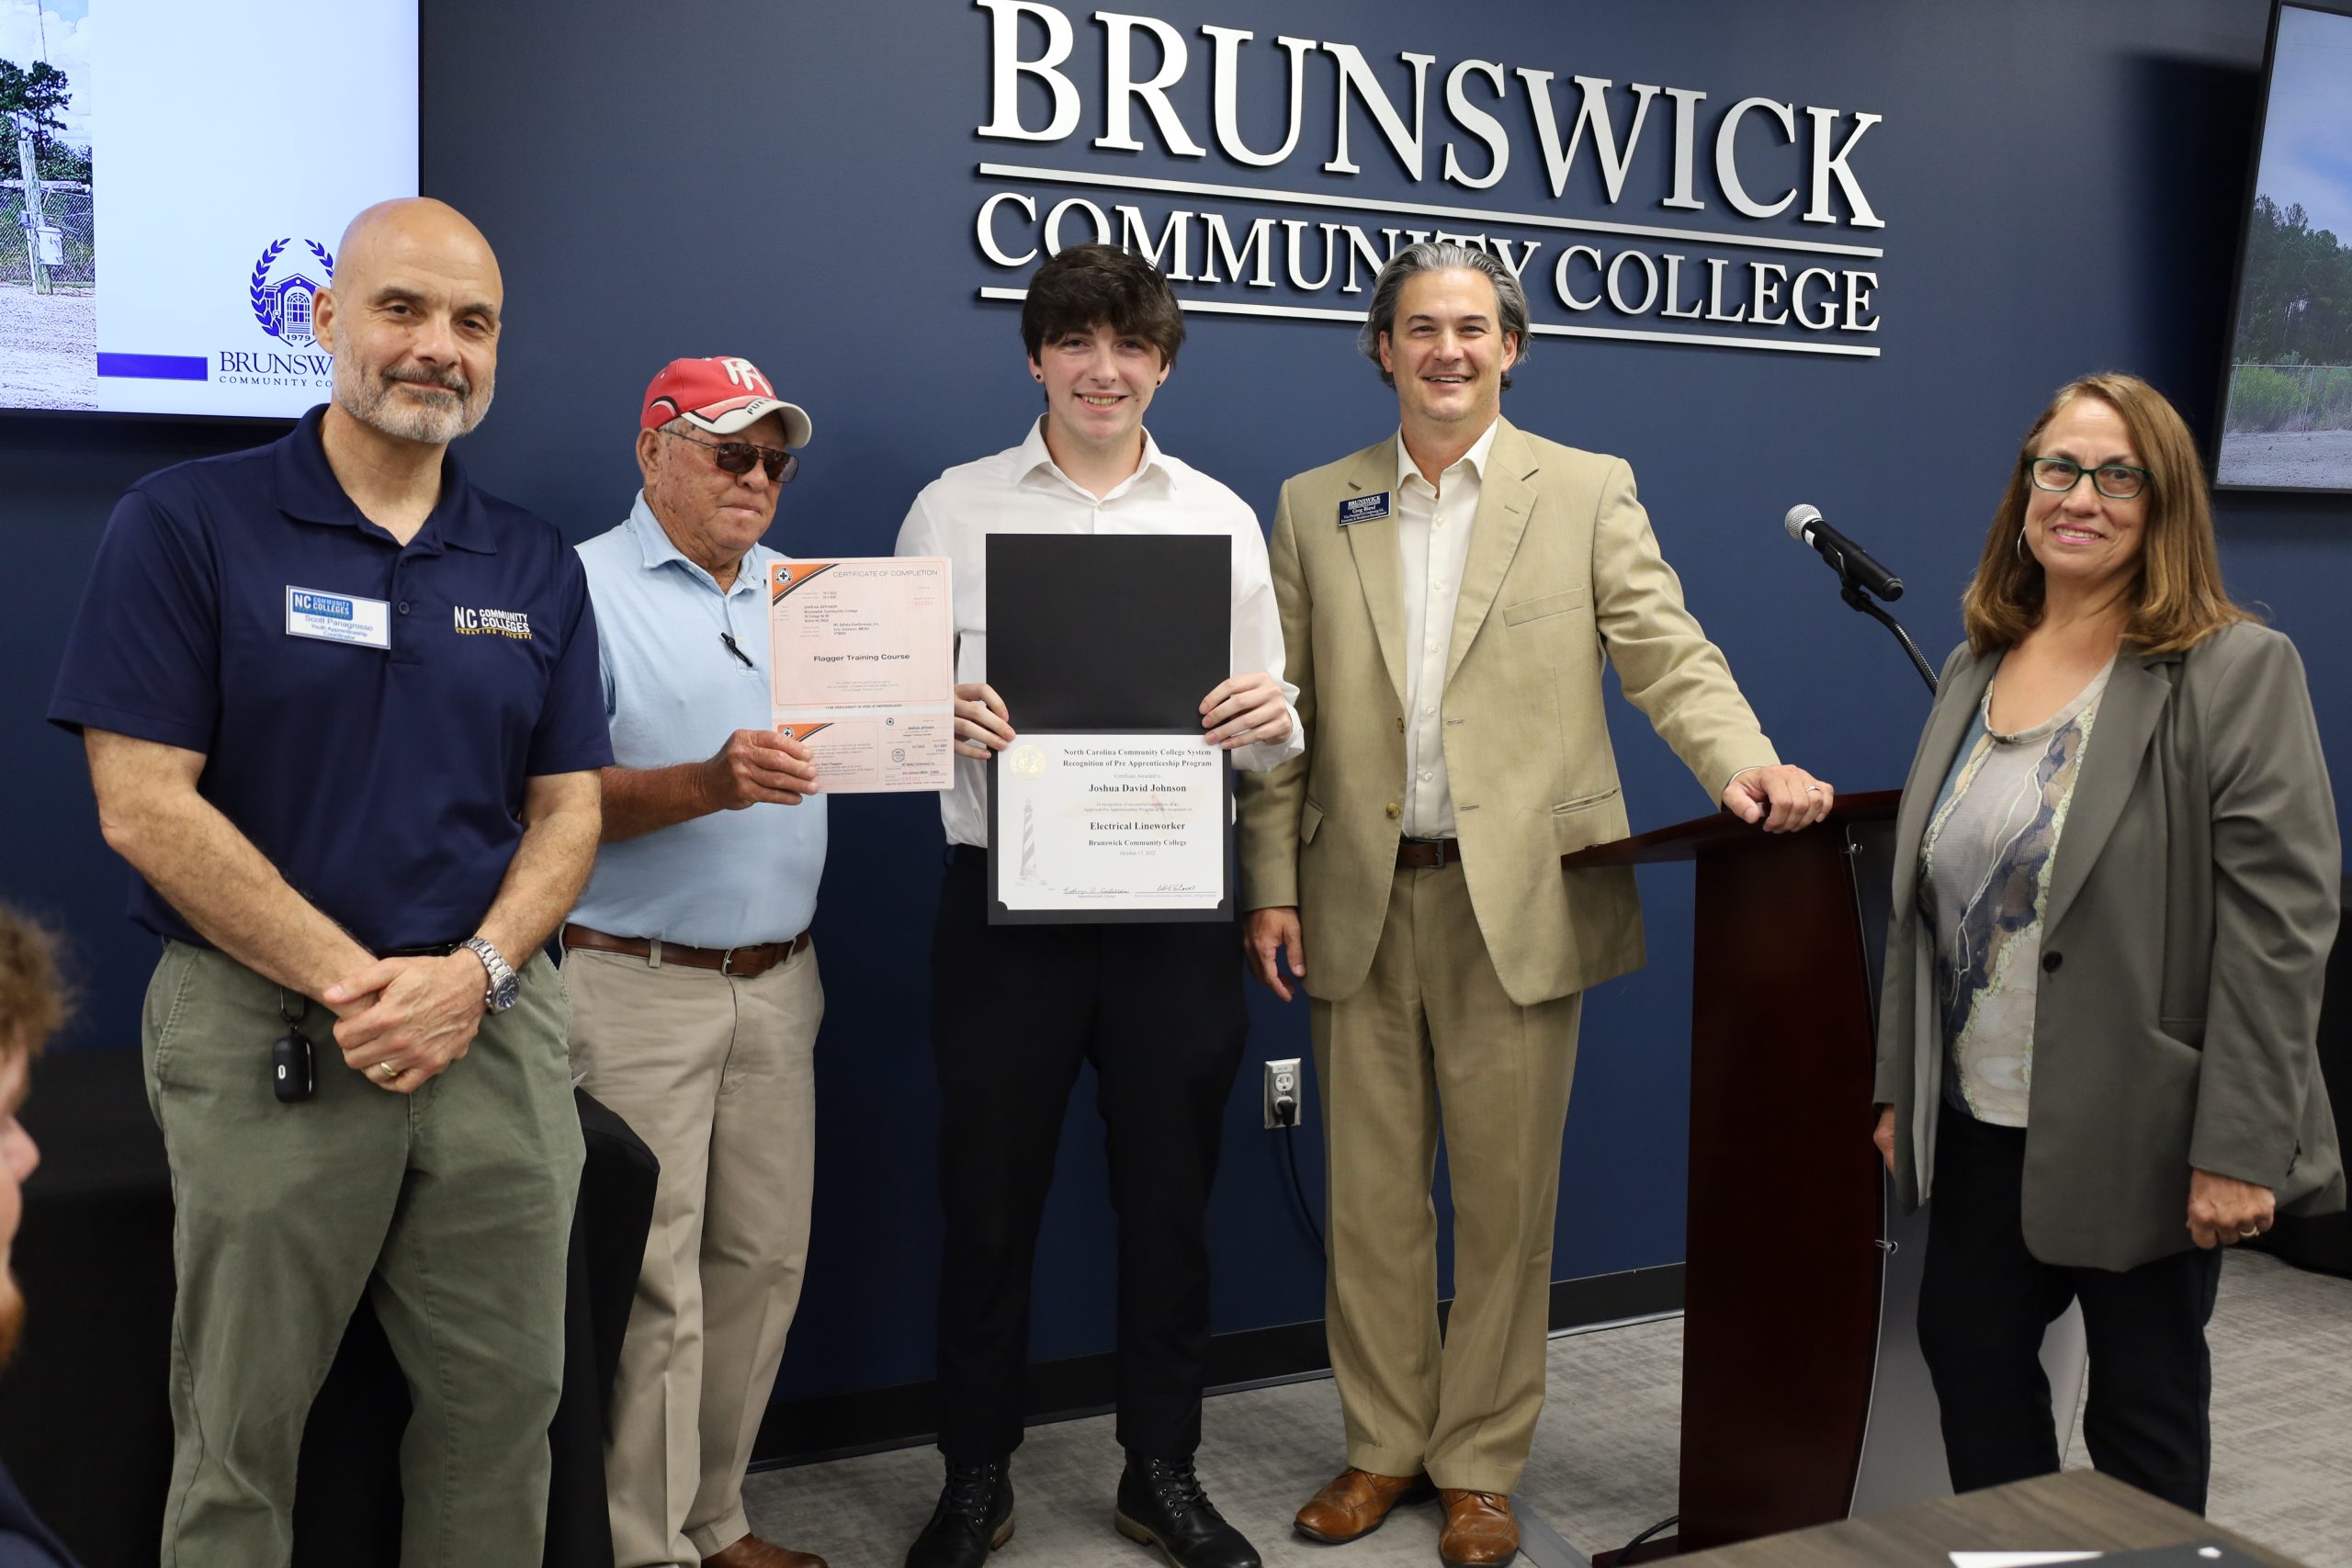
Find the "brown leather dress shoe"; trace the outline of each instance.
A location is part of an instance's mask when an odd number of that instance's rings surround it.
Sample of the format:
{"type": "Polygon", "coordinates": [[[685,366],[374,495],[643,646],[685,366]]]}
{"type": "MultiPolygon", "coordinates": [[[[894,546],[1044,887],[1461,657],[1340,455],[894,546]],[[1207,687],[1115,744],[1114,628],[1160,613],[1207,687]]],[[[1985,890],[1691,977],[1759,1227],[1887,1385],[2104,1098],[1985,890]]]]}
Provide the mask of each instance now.
{"type": "Polygon", "coordinates": [[[1496,1568],[1511,1562],[1518,1552],[1520,1542],[1517,1524],[1507,1497],[1498,1494],[1443,1488],[1439,1492],[1447,1517],[1440,1537],[1440,1556],[1446,1568],[1496,1568]]]}
{"type": "Polygon", "coordinates": [[[778,1546],[752,1534],[748,1534],[703,1561],[703,1568],[827,1568],[825,1561],[819,1556],[778,1546]]]}
{"type": "Polygon", "coordinates": [[[1426,1501],[1435,1494],[1426,1475],[1393,1478],[1351,1467],[1325,1486],[1295,1516],[1295,1526],[1299,1534],[1324,1543],[1340,1544],[1354,1540],[1376,1529],[1396,1505],[1426,1501]]]}

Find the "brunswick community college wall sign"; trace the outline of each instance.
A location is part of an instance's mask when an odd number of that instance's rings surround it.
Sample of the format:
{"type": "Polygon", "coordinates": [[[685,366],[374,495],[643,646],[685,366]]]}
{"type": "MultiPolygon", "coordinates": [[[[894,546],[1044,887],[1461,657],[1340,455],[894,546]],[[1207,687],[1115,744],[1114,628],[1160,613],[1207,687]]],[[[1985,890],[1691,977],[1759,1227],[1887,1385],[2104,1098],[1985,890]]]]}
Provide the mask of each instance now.
{"type": "Polygon", "coordinates": [[[1043,0],[974,0],[988,16],[988,118],[977,136],[1024,147],[978,165],[978,251],[1002,281],[979,288],[982,299],[1020,300],[1019,275],[1068,244],[1115,242],[1148,256],[1175,285],[1185,310],[1360,322],[1374,275],[1396,248],[1425,239],[1456,240],[1487,248],[1522,281],[1537,334],[1689,344],[1817,355],[1874,356],[1881,247],[1861,243],[1883,229],[1854,166],[1857,149],[1881,115],[1750,96],[1717,103],[1705,92],[1467,58],[1452,63],[1407,51],[1377,67],[1360,46],[1204,24],[1202,47],[1155,17],[1098,10],[1084,17],[1100,61],[1081,60],[1073,16],[1043,0]],[[1138,175],[1130,155],[1153,148],[1173,159],[1209,159],[1211,144],[1231,164],[1268,171],[1268,184],[1138,175]],[[1534,158],[1553,205],[1503,211],[1478,197],[1534,158]],[[1364,164],[1391,159],[1412,184],[1407,199],[1358,194],[1364,164]],[[1178,91],[1195,70],[1207,73],[1208,124],[1179,110],[1178,91]],[[1284,93],[1281,114],[1244,116],[1244,91],[1284,93]],[[1279,143],[1251,144],[1244,126],[1285,126],[1279,143]],[[1636,168],[1665,171],[1653,188],[1628,187],[1636,168]],[[1656,208],[1660,221],[1620,220],[1656,208]],[[1329,93],[1329,117],[1307,115],[1329,93]]]}

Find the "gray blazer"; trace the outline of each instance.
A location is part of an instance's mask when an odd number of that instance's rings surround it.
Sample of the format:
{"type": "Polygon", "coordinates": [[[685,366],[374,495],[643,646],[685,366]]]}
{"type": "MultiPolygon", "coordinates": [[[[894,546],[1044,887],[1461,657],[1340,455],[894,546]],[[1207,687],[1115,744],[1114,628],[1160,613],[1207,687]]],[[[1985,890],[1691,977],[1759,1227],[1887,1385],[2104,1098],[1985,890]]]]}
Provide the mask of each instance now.
{"type": "MultiPolygon", "coordinates": [[[[2272,1188],[2282,1212],[2324,1213],[2345,1207],[2346,1179],[2314,1043],[2324,971],[2339,918],[2343,863],[2333,798],[2300,656],[2282,634],[2238,623],[2184,654],[2120,654],[2110,676],[2054,857],[2044,919],[2020,1219],[2028,1248],[2046,1263],[2123,1269],[2190,1247],[2186,1213],[2191,1167],[2272,1188]]],[[[1904,790],[1894,837],[1894,892],[1878,1034],[1875,1100],[1894,1108],[1895,1184],[1906,1211],[1929,1199],[1944,1061],[1930,933],[1917,909],[1919,846],[1928,818],[2000,658],[1975,659],[1964,645],[1951,657],[1904,790]]]]}

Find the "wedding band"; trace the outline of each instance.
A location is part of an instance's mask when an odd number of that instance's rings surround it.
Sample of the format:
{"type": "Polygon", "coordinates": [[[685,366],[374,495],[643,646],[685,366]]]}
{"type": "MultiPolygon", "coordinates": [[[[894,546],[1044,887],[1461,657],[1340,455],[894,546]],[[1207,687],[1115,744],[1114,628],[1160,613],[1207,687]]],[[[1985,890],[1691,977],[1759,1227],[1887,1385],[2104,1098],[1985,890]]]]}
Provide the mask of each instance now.
{"type": "Polygon", "coordinates": [[[1819,786],[1807,786],[1806,793],[1811,794],[1815,794],[1820,793],[1819,786]]]}
{"type": "Polygon", "coordinates": [[[404,1069],[395,1066],[388,1061],[376,1064],[376,1069],[386,1083],[397,1081],[404,1069]]]}
{"type": "Polygon", "coordinates": [[[2252,1239],[2261,1235],[2258,1229],[2241,1229],[2238,1233],[2240,1239],[2252,1239]]]}

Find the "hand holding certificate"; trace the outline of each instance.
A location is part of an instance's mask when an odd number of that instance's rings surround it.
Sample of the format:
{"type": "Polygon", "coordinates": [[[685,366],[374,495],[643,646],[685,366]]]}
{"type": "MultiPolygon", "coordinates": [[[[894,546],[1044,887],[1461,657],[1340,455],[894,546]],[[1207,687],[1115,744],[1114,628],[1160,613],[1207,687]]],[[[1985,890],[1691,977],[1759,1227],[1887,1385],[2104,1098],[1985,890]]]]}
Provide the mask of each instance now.
{"type": "Polygon", "coordinates": [[[819,787],[826,793],[942,790],[953,785],[953,700],[949,567],[940,557],[775,561],[770,570],[774,728],[808,746],[819,765],[819,787]]]}

